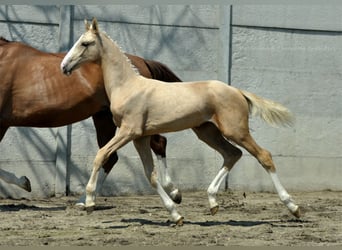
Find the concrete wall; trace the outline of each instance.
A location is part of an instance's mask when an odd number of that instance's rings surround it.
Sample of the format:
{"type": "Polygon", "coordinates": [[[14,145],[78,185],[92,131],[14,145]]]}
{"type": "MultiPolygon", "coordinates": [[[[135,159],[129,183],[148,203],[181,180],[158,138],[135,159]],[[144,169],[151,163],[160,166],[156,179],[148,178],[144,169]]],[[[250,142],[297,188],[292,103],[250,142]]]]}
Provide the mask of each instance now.
{"type": "MultiPolygon", "coordinates": [[[[290,129],[273,129],[253,120],[251,127],[258,142],[272,152],[281,177],[284,183],[288,188],[298,190],[341,189],[341,150],[342,136],[340,130],[342,114],[341,110],[342,104],[341,73],[342,67],[341,46],[342,38],[340,16],[341,6],[283,6],[242,6],[234,7],[232,22],[232,85],[249,90],[261,95],[278,101],[284,104],[292,110],[296,116],[296,125],[290,129]]],[[[231,177],[232,186],[251,187],[256,185],[263,189],[268,177],[259,178],[259,173],[254,166],[258,163],[246,156],[239,164],[242,169],[236,172],[232,172],[231,177]],[[246,178],[246,183],[241,183],[242,178],[246,178]],[[253,181],[256,176],[257,180],[253,181]]]]}
{"type": "MultiPolygon", "coordinates": [[[[284,5],[266,6],[205,6],[201,5],[185,6],[155,6],[114,5],[110,6],[0,6],[0,21],[1,35],[8,39],[22,41],[40,49],[48,51],[59,51],[68,49],[84,30],[83,19],[96,16],[102,28],[127,52],[166,63],[182,80],[219,79],[282,103],[291,109],[297,117],[295,126],[291,128],[272,128],[257,119],[251,119],[252,133],[258,143],[272,152],[282,182],[290,190],[320,190],[325,189],[342,190],[341,177],[341,151],[342,137],[339,131],[341,127],[341,67],[340,46],[342,38],[339,6],[288,6],[284,5]]],[[[33,194],[28,194],[0,180],[0,196],[25,197],[64,194],[68,188],[73,193],[82,193],[88,178],[97,149],[93,122],[89,119],[68,127],[47,129],[11,128],[0,145],[0,167],[20,175],[27,175],[33,183],[33,194]]],[[[197,139],[191,130],[167,134],[168,142],[167,154],[170,172],[180,189],[206,189],[222,164],[220,156],[197,139]]],[[[107,180],[103,190],[104,196],[130,193],[149,193],[153,192],[144,176],[142,165],[133,147],[131,143],[119,151],[120,160],[107,180]]],[[[228,182],[230,188],[257,191],[273,191],[270,179],[255,159],[246,153],[229,175],[228,182]]]]}

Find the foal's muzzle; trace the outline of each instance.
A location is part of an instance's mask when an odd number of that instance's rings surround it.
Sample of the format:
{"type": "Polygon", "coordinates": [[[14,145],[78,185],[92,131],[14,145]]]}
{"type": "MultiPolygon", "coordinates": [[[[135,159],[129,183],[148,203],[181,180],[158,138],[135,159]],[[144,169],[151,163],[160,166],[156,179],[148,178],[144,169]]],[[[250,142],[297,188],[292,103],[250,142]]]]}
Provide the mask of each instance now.
{"type": "Polygon", "coordinates": [[[71,71],[70,71],[65,68],[64,67],[63,72],[64,74],[69,76],[70,74],[71,76],[71,71]]]}
{"type": "Polygon", "coordinates": [[[61,69],[63,73],[64,74],[69,76],[69,74],[70,76],[72,72],[72,68],[68,68],[67,65],[61,65],[61,69]]]}

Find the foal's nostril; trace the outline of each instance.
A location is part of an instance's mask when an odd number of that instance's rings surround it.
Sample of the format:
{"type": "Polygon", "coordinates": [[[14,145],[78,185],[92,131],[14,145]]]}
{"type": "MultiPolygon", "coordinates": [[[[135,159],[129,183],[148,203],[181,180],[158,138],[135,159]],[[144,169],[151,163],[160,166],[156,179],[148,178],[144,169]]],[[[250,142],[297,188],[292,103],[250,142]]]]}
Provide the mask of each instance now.
{"type": "Polygon", "coordinates": [[[62,63],[60,66],[61,71],[64,73],[65,71],[65,65],[62,63]]]}
{"type": "Polygon", "coordinates": [[[62,65],[62,68],[61,66],[63,74],[70,75],[70,71],[68,71],[66,65],[62,65]]]}

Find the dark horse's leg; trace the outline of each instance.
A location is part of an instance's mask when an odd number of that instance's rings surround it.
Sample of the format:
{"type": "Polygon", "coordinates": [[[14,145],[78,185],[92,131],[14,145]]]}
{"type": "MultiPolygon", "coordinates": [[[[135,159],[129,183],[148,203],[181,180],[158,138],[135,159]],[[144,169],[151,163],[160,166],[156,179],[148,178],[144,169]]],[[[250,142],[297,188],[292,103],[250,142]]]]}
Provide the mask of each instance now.
{"type": "MultiPolygon", "coordinates": [[[[98,145],[101,149],[105,144],[106,146],[107,142],[115,136],[116,128],[117,128],[114,123],[112,117],[112,115],[109,109],[108,109],[101,111],[92,116],[96,131],[98,145]]],[[[110,156],[108,160],[103,166],[104,172],[106,175],[110,172],[114,165],[118,160],[118,156],[116,152],[110,156]]]]}
{"type": "MultiPolygon", "coordinates": [[[[31,186],[30,181],[26,176],[22,176],[19,178],[14,175],[14,174],[1,169],[0,170],[0,179],[1,179],[8,183],[13,184],[29,192],[31,192],[31,186]]],[[[0,125],[0,143],[3,138],[8,128],[9,127],[4,127],[0,125]]],[[[0,122],[1,124],[1,120],[0,122]]]]}

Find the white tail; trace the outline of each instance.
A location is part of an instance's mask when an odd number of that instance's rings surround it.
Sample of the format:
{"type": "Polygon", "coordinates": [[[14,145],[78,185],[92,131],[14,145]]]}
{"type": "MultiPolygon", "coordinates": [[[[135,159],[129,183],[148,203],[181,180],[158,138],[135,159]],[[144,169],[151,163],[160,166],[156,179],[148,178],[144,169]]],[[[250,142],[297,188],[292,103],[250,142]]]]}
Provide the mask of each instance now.
{"type": "Polygon", "coordinates": [[[243,95],[247,100],[249,105],[249,110],[252,115],[255,115],[260,117],[269,124],[273,126],[283,125],[284,127],[285,125],[289,126],[293,125],[294,120],[294,116],[292,114],[287,108],[280,104],[271,100],[265,99],[256,95],[243,90],[240,90],[243,95]]]}

